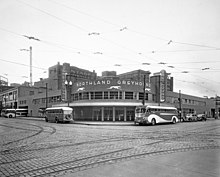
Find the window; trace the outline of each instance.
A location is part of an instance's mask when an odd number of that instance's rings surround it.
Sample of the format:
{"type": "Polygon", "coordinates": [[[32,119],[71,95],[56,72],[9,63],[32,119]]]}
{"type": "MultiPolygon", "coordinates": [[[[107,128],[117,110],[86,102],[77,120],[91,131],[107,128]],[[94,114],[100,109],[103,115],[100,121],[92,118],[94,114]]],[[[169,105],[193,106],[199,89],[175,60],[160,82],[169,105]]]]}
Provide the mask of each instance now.
{"type": "Polygon", "coordinates": [[[33,101],[33,104],[40,104],[40,99],[33,99],[32,103],[33,101]]]}
{"type": "MultiPolygon", "coordinates": [[[[142,92],[140,92],[139,95],[139,100],[143,100],[144,98],[144,93],[142,92]]],[[[148,93],[145,93],[145,101],[146,100],[148,100],[148,93]]]]}
{"type": "Polygon", "coordinates": [[[9,94],[9,100],[13,100],[13,95],[11,91],[9,94]]]}
{"type": "Polygon", "coordinates": [[[90,92],[91,98],[92,99],[94,99],[94,92],[90,92]]]}
{"type": "Polygon", "coordinates": [[[83,94],[82,99],[85,100],[89,100],[89,92],[83,92],[83,94]]]}
{"type": "Polygon", "coordinates": [[[133,92],[125,92],[125,99],[133,99],[133,92]]]}
{"type": "Polygon", "coordinates": [[[73,100],[76,100],[74,101],[78,100],[78,93],[74,94],[73,95],[73,100]]]}
{"type": "Polygon", "coordinates": [[[30,91],[29,93],[30,97],[32,95],[34,95],[34,91],[30,91]]]}
{"type": "Polygon", "coordinates": [[[104,92],[104,99],[109,99],[108,94],[110,92],[104,92]]]}
{"type": "Polygon", "coordinates": [[[21,104],[22,106],[22,104],[26,104],[26,100],[22,100],[18,102],[21,104]]]}
{"type": "Polygon", "coordinates": [[[102,99],[102,92],[95,92],[95,99],[102,99]]]}
{"type": "Polygon", "coordinates": [[[110,99],[118,99],[118,92],[117,91],[114,91],[110,92],[110,99]]]}
{"type": "Polygon", "coordinates": [[[122,99],[122,92],[119,92],[119,99],[122,99]]]}
{"type": "Polygon", "coordinates": [[[82,100],[83,98],[83,93],[79,93],[79,100],[82,100]]]}

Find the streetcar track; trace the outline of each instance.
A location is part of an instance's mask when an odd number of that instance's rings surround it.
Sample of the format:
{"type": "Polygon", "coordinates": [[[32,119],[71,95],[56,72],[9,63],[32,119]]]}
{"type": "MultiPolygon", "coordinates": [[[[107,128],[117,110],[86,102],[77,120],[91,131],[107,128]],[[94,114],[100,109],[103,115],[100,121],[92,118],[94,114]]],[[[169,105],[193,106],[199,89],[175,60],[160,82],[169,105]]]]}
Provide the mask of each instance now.
{"type": "Polygon", "coordinates": [[[220,147],[220,146],[213,146],[211,147],[209,146],[198,147],[194,146],[196,147],[184,148],[180,148],[172,149],[162,150],[151,152],[146,152],[137,154],[127,155],[126,155],[122,157],[116,157],[104,159],[99,159],[95,162],[87,163],[88,164],[77,165],[73,164],[82,161],[89,161],[89,159],[100,157],[108,155],[113,154],[120,152],[127,151],[135,148],[133,147],[114,151],[91,156],[83,158],[65,162],[54,165],[51,165],[44,167],[39,168],[35,170],[32,170],[26,171],[22,173],[18,173],[15,175],[10,175],[12,176],[23,175],[27,175],[34,172],[43,171],[44,173],[43,174],[35,175],[36,176],[43,176],[57,173],[70,170],[73,170],[74,172],[81,171],[81,168],[84,167],[85,169],[92,168],[96,165],[98,165],[108,163],[110,164],[119,162],[120,161],[128,159],[134,159],[151,155],[160,155],[169,153],[184,152],[199,150],[214,149],[219,149],[220,147]],[[53,172],[45,172],[48,169],[53,169],[53,172]],[[62,168],[62,169],[61,170],[57,167],[61,166],[62,168]],[[65,168],[64,169],[65,165],[69,165],[65,168]]]}
{"type": "MultiPolygon", "coordinates": [[[[89,145],[97,143],[103,143],[107,142],[109,143],[128,140],[132,140],[135,138],[126,138],[128,139],[122,138],[105,138],[107,139],[102,139],[89,141],[81,142],[71,144],[55,145],[57,146],[46,147],[35,149],[24,149],[20,151],[19,152],[24,152],[37,151],[48,149],[54,149],[62,147],[66,147],[77,146],[91,144],[89,145]]],[[[9,154],[18,153],[18,152],[18,151],[13,152],[13,151],[14,150],[18,150],[13,148],[13,149],[9,149],[1,151],[0,150],[0,154],[7,154],[5,153],[9,154]],[[12,152],[10,152],[11,150],[12,152]]],[[[26,147],[27,146],[22,146],[18,148],[26,147]]]]}
{"type": "MultiPolygon", "coordinates": [[[[194,151],[200,150],[215,149],[220,149],[220,146],[212,139],[214,143],[206,143],[202,144],[202,143],[192,145],[188,144],[180,144],[176,147],[177,146],[169,146],[169,140],[172,144],[173,141],[182,142],[189,141],[197,135],[201,133],[206,136],[211,135],[211,131],[216,130],[220,128],[220,126],[216,126],[210,125],[212,126],[201,127],[201,126],[194,128],[190,127],[185,129],[181,131],[178,131],[178,127],[172,128],[172,130],[168,130],[164,128],[162,130],[154,131],[143,131],[143,129],[140,131],[133,131],[134,133],[126,135],[129,130],[127,130],[120,136],[111,136],[111,138],[98,139],[94,140],[80,142],[76,143],[72,143],[73,139],[72,138],[70,144],[63,144],[59,145],[53,144],[44,144],[48,147],[37,148],[33,149],[30,149],[34,147],[26,145],[16,148],[0,151],[0,155],[9,154],[12,158],[14,153],[18,153],[27,152],[23,154],[25,155],[32,151],[31,157],[22,159],[23,160],[15,159],[6,162],[0,163],[0,167],[5,168],[8,166],[13,166],[18,169],[20,165],[37,161],[40,156],[35,156],[34,154],[36,151],[48,149],[47,150],[63,147],[75,147],[77,151],[76,152],[74,148],[74,154],[76,153],[79,157],[67,158],[63,162],[59,160],[61,156],[54,157],[52,165],[50,162],[50,155],[44,157],[45,162],[40,163],[38,167],[30,168],[27,166],[25,166],[24,170],[17,170],[15,174],[11,173],[11,174],[7,176],[49,176],[51,175],[56,176],[60,173],[73,173],[77,172],[91,168],[94,168],[100,165],[116,163],[126,160],[141,158],[152,155],[157,155],[181,152],[194,151]],[[109,143],[107,147],[113,147],[112,151],[96,151],[94,146],[99,146],[99,143],[109,143]],[[83,145],[91,145],[92,151],[89,151],[85,154],[77,154],[80,152],[82,145],[84,149],[85,153],[87,148],[83,145]],[[158,140],[156,141],[147,143],[142,145],[141,140],[148,140],[158,140]],[[109,144],[116,142],[122,142],[124,141],[129,141],[124,144],[109,144]],[[135,139],[141,143],[137,145],[138,146],[132,145],[136,142],[131,141],[135,139]],[[129,142],[129,146],[126,148],[124,148],[125,144],[129,142]],[[149,146],[151,148],[145,148],[145,146],[149,146]],[[164,146],[162,144],[168,142],[164,146]],[[157,144],[160,146],[153,146],[157,144]]],[[[46,127],[52,128],[51,131],[47,131],[48,135],[47,136],[53,135],[57,130],[52,126],[45,126],[45,127],[37,126],[40,127],[44,130],[41,132],[46,132],[46,127]]],[[[206,142],[208,139],[199,139],[197,140],[206,142]]],[[[45,138],[41,137],[36,140],[39,141],[45,138]]],[[[109,135],[105,133],[104,137],[109,137],[109,135]]],[[[94,138],[95,134],[88,138],[94,138]]],[[[28,144],[33,146],[33,143],[28,144]]],[[[59,141],[55,142],[59,144],[59,141]]]]}
{"type": "MultiPolygon", "coordinates": [[[[100,143],[109,142],[115,142],[128,140],[139,139],[147,139],[156,140],[160,139],[161,140],[154,142],[149,143],[151,144],[155,144],[159,143],[176,139],[188,136],[192,136],[192,131],[204,128],[205,127],[201,127],[193,129],[192,129],[186,133],[180,136],[174,137],[173,138],[167,137],[164,139],[165,137],[150,137],[152,138],[146,137],[141,138],[139,137],[132,137],[134,138],[128,137],[123,137],[125,136],[119,137],[110,138],[95,140],[83,142],[81,142],[70,144],[65,144],[52,146],[48,147],[44,147],[36,149],[22,149],[28,146],[27,145],[18,147],[18,148],[14,148],[1,151],[0,150],[0,154],[10,154],[27,151],[38,151],[48,149],[53,149],[63,147],[79,146],[82,145],[100,143]],[[18,150],[19,147],[20,150],[18,150]],[[12,151],[15,150],[14,152],[12,151]]],[[[157,133],[164,134],[164,132],[158,131],[148,131],[147,133],[153,133],[153,134],[157,133]]],[[[220,127],[215,127],[213,128],[205,131],[210,131],[215,129],[220,128],[220,127]]],[[[55,128],[51,134],[54,134],[56,131],[56,129],[55,128]]],[[[214,126],[210,126],[208,127],[212,127],[214,126]]],[[[148,145],[148,142],[147,144],[144,145],[148,145]]],[[[138,133],[140,133],[139,131],[138,133]]],[[[145,133],[147,132],[143,132],[145,133]]],[[[172,132],[171,134],[173,134],[172,132]]]]}
{"type": "MultiPolygon", "coordinates": [[[[129,138],[123,139],[125,138],[116,139],[114,138],[110,140],[112,140],[113,141],[108,141],[111,139],[99,140],[83,142],[72,144],[66,145],[62,145],[54,147],[38,149],[25,150],[25,152],[30,151],[34,151],[48,149],[46,150],[50,149],[62,147],[78,146],[88,144],[93,144],[101,142],[101,143],[108,142],[108,143],[113,142],[119,141],[132,140],[136,138],[129,138]]],[[[144,144],[143,144],[136,146],[131,147],[127,149],[128,151],[128,149],[139,148],[144,146],[148,146],[158,144],[163,142],[163,143],[168,141],[172,141],[186,136],[187,135],[180,135],[182,136],[172,137],[174,138],[165,139],[157,141],[144,144]]],[[[31,160],[27,158],[28,159],[23,159],[19,161],[31,160]]],[[[144,138],[145,140],[148,139],[152,139],[150,138],[144,138]]],[[[182,138],[181,140],[178,141],[183,142],[182,138]]],[[[17,159],[16,161],[18,161],[17,159]]],[[[13,162],[15,162],[14,160],[13,162]]],[[[8,163],[10,163],[9,161],[8,163]]]]}
{"type": "MultiPolygon", "coordinates": [[[[3,126],[16,129],[19,129],[31,131],[35,131],[37,132],[31,135],[27,136],[26,137],[15,140],[5,143],[2,144],[2,146],[5,146],[13,143],[17,143],[17,142],[21,141],[37,136],[43,132],[49,133],[47,132],[49,131],[45,131],[45,129],[41,126],[36,125],[32,124],[22,123],[22,124],[31,126],[39,128],[39,130],[32,130],[28,128],[28,129],[17,127],[6,125],[0,124],[0,126],[3,126]]],[[[52,128],[52,132],[49,132],[50,135],[54,134],[56,131],[57,130],[53,127],[47,126],[45,127],[49,127],[52,128]]]]}

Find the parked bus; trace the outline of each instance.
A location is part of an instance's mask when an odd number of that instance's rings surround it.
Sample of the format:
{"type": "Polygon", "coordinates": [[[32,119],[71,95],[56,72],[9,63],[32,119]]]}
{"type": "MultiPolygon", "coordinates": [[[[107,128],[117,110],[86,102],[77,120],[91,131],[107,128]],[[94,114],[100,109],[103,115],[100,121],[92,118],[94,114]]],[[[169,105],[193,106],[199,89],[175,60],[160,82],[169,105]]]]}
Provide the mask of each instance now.
{"type": "Polygon", "coordinates": [[[28,109],[3,109],[1,112],[1,116],[9,118],[20,117],[29,115],[28,114],[28,109]]]}
{"type": "Polygon", "coordinates": [[[46,122],[50,121],[51,122],[57,122],[55,123],[62,122],[69,122],[73,120],[73,116],[72,113],[73,109],[69,107],[51,107],[53,108],[48,108],[46,109],[45,120],[46,122]]]}
{"type": "Polygon", "coordinates": [[[135,110],[135,118],[134,122],[135,124],[137,123],[140,125],[145,124],[149,124],[154,125],[158,123],[165,123],[170,122],[176,124],[174,123],[179,122],[178,116],[178,112],[176,108],[175,107],[171,107],[153,106],[137,106],[135,110]]]}

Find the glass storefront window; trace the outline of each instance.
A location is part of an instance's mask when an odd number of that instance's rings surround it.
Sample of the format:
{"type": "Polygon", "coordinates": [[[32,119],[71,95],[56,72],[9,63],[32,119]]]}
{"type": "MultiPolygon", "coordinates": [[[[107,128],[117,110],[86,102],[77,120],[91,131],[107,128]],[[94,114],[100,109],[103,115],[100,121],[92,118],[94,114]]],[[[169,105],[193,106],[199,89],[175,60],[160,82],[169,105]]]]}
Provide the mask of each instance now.
{"type": "Polygon", "coordinates": [[[127,108],[126,113],[126,120],[129,121],[134,121],[135,113],[135,108],[127,108]]]}
{"type": "Polygon", "coordinates": [[[111,107],[104,107],[104,121],[113,121],[113,108],[111,107]]]}
{"type": "Polygon", "coordinates": [[[115,121],[124,121],[124,107],[116,107],[115,110],[115,121]]]}
{"type": "Polygon", "coordinates": [[[102,108],[100,107],[94,107],[93,110],[92,116],[93,114],[92,119],[94,121],[101,121],[102,119],[102,108]]]}

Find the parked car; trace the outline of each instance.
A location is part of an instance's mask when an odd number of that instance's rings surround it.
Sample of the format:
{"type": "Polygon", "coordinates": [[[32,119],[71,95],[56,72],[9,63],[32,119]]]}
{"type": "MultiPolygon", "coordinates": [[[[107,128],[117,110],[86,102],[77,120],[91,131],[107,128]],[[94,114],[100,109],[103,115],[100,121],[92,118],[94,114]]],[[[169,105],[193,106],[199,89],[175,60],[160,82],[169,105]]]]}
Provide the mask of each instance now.
{"type": "Polygon", "coordinates": [[[197,121],[197,115],[195,114],[186,114],[186,117],[185,115],[184,121],[197,121]]]}
{"type": "Polygon", "coordinates": [[[205,114],[198,114],[197,116],[197,120],[200,121],[206,121],[207,119],[205,114]]]}

